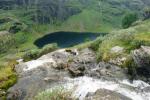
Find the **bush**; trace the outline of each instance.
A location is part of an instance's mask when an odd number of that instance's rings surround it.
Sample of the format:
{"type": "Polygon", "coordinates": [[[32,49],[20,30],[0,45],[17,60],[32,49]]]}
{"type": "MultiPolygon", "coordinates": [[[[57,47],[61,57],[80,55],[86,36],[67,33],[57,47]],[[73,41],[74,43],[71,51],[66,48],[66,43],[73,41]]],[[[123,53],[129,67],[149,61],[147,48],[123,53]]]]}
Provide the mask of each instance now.
{"type": "Polygon", "coordinates": [[[59,48],[58,47],[56,43],[52,43],[54,44],[49,44],[43,47],[40,52],[40,56],[46,54],[55,50],[59,48]]]}
{"type": "Polygon", "coordinates": [[[99,48],[99,46],[103,40],[103,37],[100,37],[98,38],[94,41],[93,41],[89,47],[90,48],[95,51],[97,51],[99,48]]]}
{"type": "Polygon", "coordinates": [[[57,44],[53,43],[55,44],[50,44],[45,46],[41,49],[36,49],[26,52],[24,56],[23,57],[24,61],[28,61],[34,59],[36,59],[43,55],[51,52],[57,49],[58,48],[57,44]]]}
{"type": "Polygon", "coordinates": [[[128,71],[129,79],[133,80],[136,76],[136,68],[137,68],[135,63],[134,62],[133,58],[130,56],[129,56],[123,66],[124,67],[126,67],[128,71]]]}
{"type": "Polygon", "coordinates": [[[8,50],[9,49],[15,45],[15,40],[13,36],[9,34],[5,34],[5,35],[0,36],[0,54],[7,52],[8,50]]]}
{"type": "Polygon", "coordinates": [[[26,52],[24,56],[23,57],[24,61],[28,61],[33,59],[37,59],[40,55],[40,51],[39,53],[40,50],[36,49],[34,50],[33,50],[26,52]]]}
{"type": "Polygon", "coordinates": [[[62,88],[56,88],[58,89],[54,89],[42,92],[43,93],[40,93],[36,96],[35,96],[34,100],[76,100],[71,97],[71,92],[69,91],[67,91],[62,88]]]}
{"type": "Polygon", "coordinates": [[[129,13],[125,15],[122,20],[122,26],[123,28],[127,28],[131,26],[133,22],[135,22],[138,18],[136,13],[129,13]]]}
{"type": "Polygon", "coordinates": [[[10,61],[9,62],[6,66],[0,66],[0,99],[4,100],[3,99],[5,100],[6,94],[5,94],[8,88],[9,88],[15,84],[17,80],[17,75],[14,71],[14,66],[18,63],[14,60],[10,61]]]}

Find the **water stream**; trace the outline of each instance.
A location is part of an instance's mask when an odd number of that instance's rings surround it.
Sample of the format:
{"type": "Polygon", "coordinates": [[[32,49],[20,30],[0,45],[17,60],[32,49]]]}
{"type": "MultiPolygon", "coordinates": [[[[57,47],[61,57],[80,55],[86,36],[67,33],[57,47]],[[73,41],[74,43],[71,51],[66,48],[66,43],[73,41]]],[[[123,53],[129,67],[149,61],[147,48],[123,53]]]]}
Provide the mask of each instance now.
{"type": "Polygon", "coordinates": [[[150,91],[148,92],[144,91],[144,89],[150,87],[150,85],[140,80],[134,80],[133,83],[130,83],[127,79],[120,81],[119,80],[116,82],[103,80],[101,79],[96,79],[84,76],[85,77],[81,77],[73,79],[68,79],[68,83],[65,86],[65,87],[71,89],[72,87],[74,91],[73,92],[73,96],[80,98],[78,99],[80,100],[84,100],[85,96],[90,92],[91,94],[91,92],[95,92],[99,89],[104,89],[109,90],[122,94],[122,95],[127,97],[133,100],[150,100],[150,91]]]}

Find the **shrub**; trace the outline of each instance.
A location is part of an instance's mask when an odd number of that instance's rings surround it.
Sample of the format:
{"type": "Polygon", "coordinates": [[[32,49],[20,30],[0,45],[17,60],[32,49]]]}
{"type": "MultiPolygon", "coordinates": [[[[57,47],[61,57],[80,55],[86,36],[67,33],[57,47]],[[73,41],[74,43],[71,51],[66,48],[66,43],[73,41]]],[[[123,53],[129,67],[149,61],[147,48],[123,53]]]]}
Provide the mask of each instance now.
{"type": "Polygon", "coordinates": [[[90,48],[95,51],[97,51],[99,48],[99,46],[103,40],[103,37],[100,37],[98,38],[94,41],[93,41],[89,47],[90,48]]]}
{"type": "Polygon", "coordinates": [[[133,22],[135,22],[138,18],[136,13],[129,13],[125,15],[122,20],[122,26],[123,28],[127,28],[131,26],[133,22]]]}
{"type": "Polygon", "coordinates": [[[28,61],[34,59],[36,59],[43,55],[53,51],[57,49],[58,48],[57,44],[53,43],[55,44],[50,44],[45,46],[41,49],[37,49],[31,50],[25,53],[23,57],[24,61],[28,61]]]}
{"type": "Polygon", "coordinates": [[[0,99],[3,98],[5,99],[3,100],[5,100],[6,94],[5,94],[7,89],[9,88],[16,83],[17,79],[17,75],[14,71],[14,65],[15,65],[18,63],[14,60],[13,60],[9,61],[9,63],[5,66],[0,66],[0,99]]]}
{"type": "Polygon", "coordinates": [[[9,34],[5,34],[5,35],[0,36],[0,54],[8,51],[8,49],[9,49],[15,45],[15,40],[13,36],[9,34]]]}
{"type": "Polygon", "coordinates": [[[52,43],[54,44],[49,44],[43,47],[40,52],[40,56],[46,54],[55,50],[59,48],[58,47],[56,43],[52,43]]]}
{"type": "Polygon", "coordinates": [[[54,89],[42,92],[43,93],[40,93],[36,96],[35,96],[34,100],[76,100],[72,98],[74,97],[71,97],[71,92],[67,90],[67,91],[62,88],[56,88],[58,89],[54,89]]]}
{"type": "Polygon", "coordinates": [[[130,56],[129,56],[123,66],[124,67],[126,67],[128,71],[129,77],[132,81],[136,76],[136,68],[137,68],[135,63],[134,62],[133,58],[130,56]]]}
{"type": "Polygon", "coordinates": [[[40,50],[36,49],[29,51],[25,53],[23,57],[24,61],[28,61],[33,59],[37,59],[40,55],[40,50]]]}
{"type": "Polygon", "coordinates": [[[26,42],[27,42],[28,37],[27,37],[26,33],[21,32],[17,32],[19,33],[15,34],[15,41],[17,45],[22,44],[26,42]]]}

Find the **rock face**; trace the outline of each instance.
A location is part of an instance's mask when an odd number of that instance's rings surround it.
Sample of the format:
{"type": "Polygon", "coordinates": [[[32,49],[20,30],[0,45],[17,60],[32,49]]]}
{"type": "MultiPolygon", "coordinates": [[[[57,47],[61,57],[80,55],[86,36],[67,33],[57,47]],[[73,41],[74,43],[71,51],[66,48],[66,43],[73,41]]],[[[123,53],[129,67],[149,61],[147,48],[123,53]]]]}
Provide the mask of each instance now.
{"type": "Polygon", "coordinates": [[[71,76],[82,76],[86,74],[87,74],[88,71],[95,68],[96,66],[96,58],[95,53],[88,49],[83,49],[85,50],[82,50],[78,56],[74,58],[68,63],[69,69],[68,68],[69,72],[73,75],[71,76]]]}
{"type": "Polygon", "coordinates": [[[69,75],[67,71],[63,70],[58,70],[60,63],[64,61],[64,63],[66,62],[68,57],[73,55],[68,53],[63,50],[59,50],[54,52],[53,52],[43,56],[36,60],[31,61],[27,62],[22,62],[18,65],[16,66],[16,70],[19,75],[19,78],[17,83],[13,87],[8,90],[8,95],[7,99],[10,100],[24,100],[32,98],[39,92],[43,91],[43,90],[51,88],[65,82],[65,77],[68,77],[69,75]]]}
{"type": "Polygon", "coordinates": [[[131,100],[131,99],[120,94],[115,92],[109,91],[111,90],[100,89],[98,90],[94,93],[90,93],[86,96],[85,100],[131,100]]]}
{"type": "Polygon", "coordinates": [[[72,78],[82,76],[89,76],[97,78],[101,78],[105,77],[105,79],[121,79],[125,78],[126,75],[123,69],[122,69],[117,66],[108,63],[102,62],[101,61],[98,65],[96,62],[96,56],[94,52],[92,50],[88,49],[84,49],[80,51],[74,50],[68,50],[62,49],[45,55],[36,60],[34,60],[27,62],[21,62],[16,66],[16,70],[19,76],[18,82],[11,88],[8,91],[8,95],[7,99],[10,100],[22,100],[31,99],[40,92],[46,90],[44,89],[49,89],[59,85],[66,84],[68,78],[72,78]]]}
{"type": "Polygon", "coordinates": [[[150,82],[150,47],[146,46],[141,46],[141,48],[133,51],[132,53],[132,57],[133,57],[135,64],[136,62],[137,68],[137,75],[145,77],[146,79],[143,80],[148,81],[150,82]]]}
{"type": "Polygon", "coordinates": [[[80,51],[80,55],[78,55],[78,51],[76,50],[71,50],[71,52],[65,51],[67,50],[62,49],[45,55],[36,60],[34,60],[27,62],[20,62],[20,64],[16,66],[16,70],[19,75],[18,83],[8,90],[8,99],[11,100],[25,100],[35,96],[37,93],[43,91],[43,90],[51,88],[60,84],[62,84],[66,82],[65,78],[72,76],[77,76],[84,75],[85,73],[85,68],[92,68],[93,65],[96,65],[95,55],[91,50],[87,49],[80,51]]]}
{"type": "Polygon", "coordinates": [[[126,71],[123,69],[115,65],[103,62],[100,62],[96,67],[96,68],[91,70],[90,72],[89,70],[89,75],[92,76],[98,77],[99,78],[103,78],[111,80],[112,79],[117,79],[115,78],[119,79],[123,79],[126,78],[126,71]]]}
{"type": "Polygon", "coordinates": [[[150,66],[149,68],[150,64],[150,47],[146,46],[141,46],[141,48],[133,51],[132,53],[134,60],[138,67],[142,67],[146,68],[150,70],[150,66]]]}

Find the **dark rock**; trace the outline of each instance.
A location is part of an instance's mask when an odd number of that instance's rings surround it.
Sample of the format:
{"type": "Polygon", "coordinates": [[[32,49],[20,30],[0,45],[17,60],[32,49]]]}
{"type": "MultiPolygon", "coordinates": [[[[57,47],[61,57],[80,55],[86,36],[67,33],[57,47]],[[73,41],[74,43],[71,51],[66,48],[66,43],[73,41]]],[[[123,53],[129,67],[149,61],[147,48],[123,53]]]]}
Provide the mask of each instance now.
{"type": "Polygon", "coordinates": [[[88,93],[85,99],[83,100],[131,100],[131,99],[127,97],[122,95],[119,93],[114,92],[109,90],[101,89],[98,90],[94,93],[88,93]]]}
{"type": "Polygon", "coordinates": [[[149,68],[150,64],[150,47],[146,46],[141,46],[141,48],[133,51],[132,54],[132,56],[134,60],[138,67],[143,67],[147,69],[148,70],[150,70],[150,66],[149,68]]]}
{"type": "Polygon", "coordinates": [[[132,51],[132,56],[137,67],[136,68],[137,78],[141,79],[145,81],[150,82],[149,80],[150,76],[150,47],[146,46],[141,46],[141,48],[136,50],[132,51]]]}
{"type": "Polygon", "coordinates": [[[79,76],[83,76],[84,74],[85,67],[83,66],[72,66],[74,67],[69,67],[68,69],[72,76],[74,77],[79,76]]]}
{"type": "Polygon", "coordinates": [[[99,78],[103,77],[108,78],[106,77],[111,78],[123,79],[126,78],[127,75],[125,70],[115,65],[104,62],[100,62],[95,69],[93,69],[87,72],[90,72],[88,73],[90,76],[94,76],[99,78]]]}

